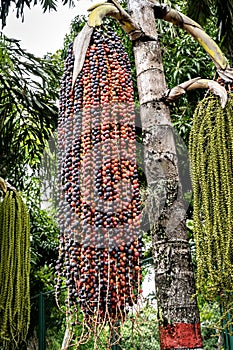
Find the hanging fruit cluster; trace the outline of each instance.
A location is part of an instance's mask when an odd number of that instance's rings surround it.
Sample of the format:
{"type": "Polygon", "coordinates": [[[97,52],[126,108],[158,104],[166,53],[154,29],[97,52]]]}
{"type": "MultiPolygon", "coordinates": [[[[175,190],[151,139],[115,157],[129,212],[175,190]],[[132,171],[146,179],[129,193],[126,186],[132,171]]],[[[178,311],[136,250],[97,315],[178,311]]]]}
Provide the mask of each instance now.
{"type": "Polygon", "coordinates": [[[30,321],[30,290],[29,286],[30,264],[30,240],[29,215],[26,207],[19,193],[14,189],[7,189],[3,199],[0,203],[0,293],[0,348],[6,350],[11,350],[16,348],[23,341],[25,341],[30,321]]]}
{"type": "MultiPolygon", "coordinates": [[[[233,95],[231,91],[232,85],[228,85],[229,90],[228,99],[225,109],[221,107],[218,97],[214,96],[207,97],[200,102],[197,107],[193,119],[193,125],[191,130],[189,147],[190,153],[192,181],[193,185],[193,204],[194,236],[196,244],[197,268],[197,287],[200,293],[209,301],[215,301],[220,299],[224,311],[223,318],[232,310],[233,282],[233,256],[232,252],[233,238],[232,232],[233,222],[233,199],[232,195],[233,189],[233,122],[232,118],[233,110],[233,95]]],[[[222,318],[217,326],[222,327],[222,318]]],[[[224,320],[224,328],[229,325],[224,320]]],[[[223,84],[223,80],[219,79],[219,82],[223,84]]],[[[233,321],[229,319],[229,323],[233,321]]]]}
{"type": "Polygon", "coordinates": [[[94,31],[86,56],[83,67],[72,89],[72,77],[74,65],[74,57],[71,45],[65,65],[65,70],[61,84],[59,124],[58,134],[60,179],[61,189],[59,211],[60,239],[59,256],[57,263],[57,289],[59,289],[64,278],[68,287],[67,308],[70,313],[78,308],[82,310],[86,324],[90,324],[94,320],[95,325],[113,324],[118,320],[124,320],[128,309],[136,304],[141,291],[141,273],[140,258],[142,254],[142,242],[139,234],[141,205],[136,157],[134,99],[130,63],[120,40],[112,30],[102,28],[94,31]]]}

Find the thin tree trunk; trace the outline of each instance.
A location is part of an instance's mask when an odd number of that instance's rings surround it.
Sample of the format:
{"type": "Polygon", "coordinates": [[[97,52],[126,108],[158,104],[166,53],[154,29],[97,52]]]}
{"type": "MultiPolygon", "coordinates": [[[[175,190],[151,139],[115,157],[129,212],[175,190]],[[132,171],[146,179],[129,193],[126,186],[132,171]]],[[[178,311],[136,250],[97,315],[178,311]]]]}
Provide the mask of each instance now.
{"type": "Polygon", "coordinates": [[[145,171],[148,187],[146,204],[153,244],[153,255],[155,267],[155,278],[157,298],[161,349],[202,349],[202,342],[200,328],[199,313],[196,300],[193,296],[195,292],[195,284],[190,249],[187,237],[184,206],[182,198],[182,190],[178,172],[177,158],[173,132],[168,108],[163,102],[159,101],[163,93],[166,89],[166,85],[153,11],[146,2],[137,0],[128,0],[128,9],[133,18],[141,27],[146,34],[150,34],[155,40],[141,41],[136,41],[134,47],[137,75],[137,79],[141,109],[141,121],[144,134],[144,155],[145,171]]]}

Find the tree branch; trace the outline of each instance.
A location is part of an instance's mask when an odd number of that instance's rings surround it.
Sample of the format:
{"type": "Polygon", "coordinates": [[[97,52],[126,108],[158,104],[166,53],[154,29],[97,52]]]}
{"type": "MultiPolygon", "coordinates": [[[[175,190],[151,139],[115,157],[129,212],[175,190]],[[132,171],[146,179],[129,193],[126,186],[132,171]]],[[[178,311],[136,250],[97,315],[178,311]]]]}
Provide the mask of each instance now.
{"type": "Polygon", "coordinates": [[[89,14],[88,23],[89,26],[92,27],[100,26],[105,16],[109,16],[117,20],[128,35],[131,40],[134,41],[140,38],[140,40],[144,40],[148,39],[153,40],[155,39],[143,32],[139,25],[135,23],[131,17],[120,5],[117,0],[109,0],[109,2],[95,4],[87,10],[92,12],[89,14]]]}
{"type": "Polygon", "coordinates": [[[180,84],[173,88],[168,90],[164,93],[163,99],[168,102],[173,102],[188,91],[201,88],[207,88],[216,95],[220,96],[221,104],[222,108],[224,108],[226,104],[227,100],[227,92],[224,87],[223,87],[217,82],[212,80],[206,79],[201,79],[200,77],[196,77],[198,78],[191,79],[181,84],[180,84]]]}
{"type": "Polygon", "coordinates": [[[148,0],[148,3],[152,4],[154,11],[155,17],[170,22],[179,27],[185,30],[197,40],[207,53],[215,64],[217,71],[219,75],[224,81],[229,82],[233,82],[233,69],[229,65],[228,61],[221,50],[217,44],[204,30],[199,24],[187,16],[171,8],[165,4],[161,4],[156,1],[152,0],[148,0]]]}

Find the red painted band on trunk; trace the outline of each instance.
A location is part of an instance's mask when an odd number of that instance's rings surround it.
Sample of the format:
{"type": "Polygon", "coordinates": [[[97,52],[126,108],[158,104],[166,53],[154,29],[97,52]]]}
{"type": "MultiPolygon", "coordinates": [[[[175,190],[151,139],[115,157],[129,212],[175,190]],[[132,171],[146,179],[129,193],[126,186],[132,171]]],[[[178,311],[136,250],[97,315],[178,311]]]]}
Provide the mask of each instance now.
{"type": "Polygon", "coordinates": [[[191,349],[202,348],[202,340],[201,336],[200,323],[193,324],[181,323],[178,323],[170,325],[164,326],[159,326],[161,350],[170,349],[182,349],[187,348],[191,349]]]}

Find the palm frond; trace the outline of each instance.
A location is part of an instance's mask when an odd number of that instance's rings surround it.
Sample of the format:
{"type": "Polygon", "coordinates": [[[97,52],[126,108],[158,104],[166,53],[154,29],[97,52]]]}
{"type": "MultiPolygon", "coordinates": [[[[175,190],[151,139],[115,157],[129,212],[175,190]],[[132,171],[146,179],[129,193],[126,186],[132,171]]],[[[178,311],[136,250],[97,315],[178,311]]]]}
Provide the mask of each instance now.
{"type": "Polygon", "coordinates": [[[195,1],[191,0],[187,0],[187,15],[202,26],[205,25],[205,24],[207,20],[211,15],[212,14],[211,9],[211,1],[209,0],[197,0],[195,1]]]}
{"type": "Polygon", "coordinates": [[[2,67],[0,79],[0,174],[4,177],[8,177],[19,166],[24,166],[28,165],[32,168],[37,168],[46,143],[57,126],[57,109],[56,102],[58,99],[58,91],[61,74],[59,65],[55,65],[51,60],[38,58],[22,49],[18,41],[9,39],[0,33],[0,56],[2,67]]]}
{"type": "Polygon", "coordinates": [[[229,58],[233,59],[233,48],[232,44],[233,40],[233,24],[232,26],[233,20],[233,0],[226,0],[224,1],[220,0],[216,0],[216,15],[218,19],[219,31],[219,37],[221,41],[221,44],[222,48],[229,57],[229,58]]]}

